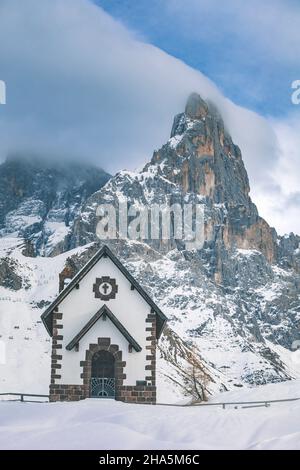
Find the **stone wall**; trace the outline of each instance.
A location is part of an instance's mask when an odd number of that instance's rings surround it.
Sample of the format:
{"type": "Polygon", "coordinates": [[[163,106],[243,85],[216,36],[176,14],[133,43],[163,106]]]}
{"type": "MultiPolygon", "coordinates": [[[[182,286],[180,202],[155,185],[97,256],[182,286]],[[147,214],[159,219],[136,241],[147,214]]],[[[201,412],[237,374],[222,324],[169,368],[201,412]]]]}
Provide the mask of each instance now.
{"type": "Polygon", "coordinates": [[[86,393],[85,386],[81,385],[70,385],[50,384],[50,402],[61,401],[78,401],[86,398],[86,393]]]}
{"type": "Polygon", "coordinates": [[[156,386],[146,386],[137,385],[135,386],[124,386],[120,389],[118,398],[115,399],[129,403],[133,403],[156,404],[156,386]]]}

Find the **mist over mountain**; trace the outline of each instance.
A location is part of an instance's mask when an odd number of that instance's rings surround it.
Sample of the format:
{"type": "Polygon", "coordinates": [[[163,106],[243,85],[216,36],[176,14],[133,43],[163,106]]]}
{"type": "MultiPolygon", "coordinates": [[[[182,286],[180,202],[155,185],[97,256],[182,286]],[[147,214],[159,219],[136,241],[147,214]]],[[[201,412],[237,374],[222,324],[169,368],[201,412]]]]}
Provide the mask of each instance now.
{"type": "MultiPolygon", "coordinates": [[[[297,45],[298,24],[295,9],[287,8],[288,15],[283,14],[281,8],[272,7],[272,15],[264,15],[271,20],[266,24],[245,12],[254,9],[244,5],[238,8],[238,16],[235,22],[236,2],[217,8],[205,0],[207,14],[200,14],[200,2],[190,1],[190,8],[184,3],[176,15],[177,20],[199,25],[187,29],[192,53],[197,62],[188,66],[190,55],[181,57],[176,52],[151,44],[148,37],[139,37],[135,28],[130,31],[130,21],[122,24],[91,0],[1,0],[0,31],[1,80],[7,84],[7,101],[5,106],[0,106],[0,123],[1,127],[0,156],[1,163],[10,152],[31,153],[83,157],[85,161],[102,166],[108,172],[113,174],[123,168],[132,170],[145,164],[154,148],[160,147],[168,138],[170,123],[174,115],[184,109],[186,98],[194,89],[206,100],[212,100],[221,112],[232,137],[243,151],[243,157],[251,182],[251,196],[263,216],[282,234],[292,231],[300,232],[298,181],[300,176],[297,152],[299,145],[299,130],[298,107],[290,105],[290,82],[298,77],[288,75],[284,80],[278,76],[278,69],[283,67],[277,59],[271,88],[269,81],[270,62],[266,67],[265,59],[276,57],[269,33],[275,27],[286,46],[283,56],[296,59],[287,37],[293,38],[297,45]],[[276,87],[274,80],[281,88],[289,114],[278,119],[270,116],[265,108],[263,115],[253,112],[253,106],[241,99],[241,94],[265,100],[271,108],[279,106],[279,96],[273,96],[276,87]],[[260,45],[248,37],[240,55],[240,39],[232,45],[232,36],[227,31],[236,26],[243,36],[252,32],[260,45]],[[204,65],[206,57],[211,67],[226,65],[225,74],[211,75],[204,65]],[[247,66],[234,62],[233,47],[247,66]],[[254,75],[241,82],[238,70],[245,76],[250,69],[254,75]],[[215,36],[222,50],[216,61],[215,36]],[[247,48],[252,50],[254,61],[248,61],[247,48]],[[263,74],[267,79],[263,94],[261,88],[263,74]],[[205,44],[194,42],[198,35],[205,40],[205,44]],[[208,22],[209,18],[218,25],[217,29],[208,22]],[[270,47],[270,53],[266,55],[264,46],[270,47]],[[260,67],[259,56],[265,65],[260,67]],[[211,58],[211,40],[214,53],[211,58]],[[253,69],[254,64],[258,70],[256,74],[253,69]]],[[[168,30],[177,37],[175,48],[180,47],[185,37],[179,38],[180,31],[171,20],[165,29],[162,16],[153,26],[168,39],[168,30]]],[[[146,2],[136,2],[133,10],[144,11],[146,2]]],[[[155,11],[155,2],[150,2],[146,10],[155,11]]],[[[260,1],[256,11],[265,11],[260,1]]],[[[123,1],[117,8],[126,8],[123,1]]]]}
{"type": "Polygon", "coordinates": [[[23,237],[31,243],[34,254],[45,255],[53,255],[60,251],[67,251],[70,247],[70,237],[74,220],[77,216],[83,203],[98,189],[102,187],[111,176],[103,170],[95,166],[63,159],[55,158],[48,159],[37,155],[19,154],[13,154],[8,157],[5,162],[0,165],[0,232],[1,236],[10,236],[23,237]],[[51,250],[54,245],[56,251],[51,250]]]}

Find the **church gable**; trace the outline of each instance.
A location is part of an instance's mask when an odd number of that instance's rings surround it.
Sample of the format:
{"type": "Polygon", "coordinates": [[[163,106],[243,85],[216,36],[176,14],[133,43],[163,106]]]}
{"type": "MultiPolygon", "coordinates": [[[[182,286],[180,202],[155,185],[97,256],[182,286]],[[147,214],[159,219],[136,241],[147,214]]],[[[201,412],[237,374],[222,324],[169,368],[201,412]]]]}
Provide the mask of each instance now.
{"type": "MultiPolygon", "coordinates": [[[[52,336],[53,330],[53,311],[75,290],[80,290],[80,284],[89,273],[93,270],[97,275],[97,271],[95,268],[100,262],[109,260],[127,280],[130,286],[130,290],[132,291],[136,290],[139,294],[149,306],[152,313],[155,313],[157,318],[157,329],[156,334],[158,339],[161,333],[167,318],[146,292],[133,277],[119,260],[115,256],[107,246],[103,246],[91,259],[70,281],[68,285],[62,290],[54,301],[41,316],[43,322],[50,336],[52,336]]],[[[115,299],[118,292],[118,287],[114,278],[106,275],[102,276],[96,275],[92,288],[95,298],[106,301],[115,299]]],[[[78,298],[78,295],[74,296],[78,298]]]]}

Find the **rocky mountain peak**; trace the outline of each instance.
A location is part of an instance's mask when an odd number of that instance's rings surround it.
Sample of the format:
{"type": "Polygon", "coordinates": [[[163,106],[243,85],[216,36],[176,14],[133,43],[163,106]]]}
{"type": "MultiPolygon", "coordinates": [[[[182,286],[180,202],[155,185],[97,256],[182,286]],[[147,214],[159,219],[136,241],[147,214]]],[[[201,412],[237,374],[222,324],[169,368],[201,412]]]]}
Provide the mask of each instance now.
{"type": "MultiPolygon", "coordinates": [[[[208,241],[230,250],[238,248],[245,249],[256,249],[263,253],[269,261],[273,262],[277,255],[276,233],[259,215],[256,207],[249,196],[250,188],[248,176],[243,162],[241,150],[233,141],[225,126],[218,108],[212,103],[206,103],[197,93],[192,93],[187,100],[184,112],[175,116],[170,139],[162,148],[154,152],[150,165],[157,165],[161,174],[168,180],[176,184],[185,193],[193,193],[204,197],[207,211],[206,236],[208,241]],[[221,206],[223,210],[218,210],[218,215],[212,213],[216,208],[221,206]]],[[[145,169],[149,168],[148,164],[145,169]]]]}
{"type": "Polygon", "coordinates": [[[248,207],[251,203],[249,196],[250,187],[248,177],[244,165],[239,147],[233,143],[231,136],[225,130],[223,120],[216,107],[211,103],[206,103],[198,94],[193,93],[188,98],[184,112],[175,116],[172,128],[170,140],[161,149],[154,153],[151,164],[164,163],[164,175],[173,182],[182,186],[185,192],[193,192],[209,198],[215,203],[242,204],[248,207]]]}
{"type": "Polygon", "coordinates": [[[185,115],[192,119],[201,119],[206,118],[206,117],[208,113],[208,104],[202,99],[200,95],[196,93],[192,93],[189,97],[186,104],[185,109],[185,115]]]}

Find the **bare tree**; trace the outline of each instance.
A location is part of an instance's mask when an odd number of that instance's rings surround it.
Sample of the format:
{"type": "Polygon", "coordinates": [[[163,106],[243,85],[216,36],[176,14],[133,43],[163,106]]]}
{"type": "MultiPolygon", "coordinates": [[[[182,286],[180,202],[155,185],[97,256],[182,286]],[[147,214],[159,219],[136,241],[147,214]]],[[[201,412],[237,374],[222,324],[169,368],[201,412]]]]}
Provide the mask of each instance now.
{"type": "Polygon", "coordinates": [[[186,391],[187,395],[192,396],[194,401],[207,401],[206,388],[209,381],[209,377],[202,366],[196,350],[194,348],[188,353],[187,360],[189,364],[187,371],[186,382],[186,391]]]}

